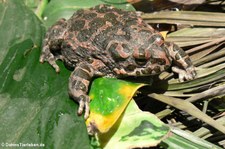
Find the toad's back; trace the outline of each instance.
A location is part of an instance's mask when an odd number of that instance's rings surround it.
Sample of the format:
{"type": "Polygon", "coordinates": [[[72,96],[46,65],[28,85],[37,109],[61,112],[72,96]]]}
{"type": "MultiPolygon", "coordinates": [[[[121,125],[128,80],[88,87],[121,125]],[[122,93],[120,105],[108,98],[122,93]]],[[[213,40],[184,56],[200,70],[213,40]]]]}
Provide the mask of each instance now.
{"type": "Polygon", "coordinates": [[[131,12],[125,11],[119,9],[104,5],[100,5],[93,8],[85,10],[80,10],[75,13],[67,22],[67,27],[66,31],[64,35],[64,42],[62,48],[62,52],[66,59],[67,63],[71,63],[75,68],[74,64],[89,58],[92,57],[100,59],[107,65],[111,67],[111,69],[117,67],[118,69],[123,68],[127,71],[132,71],[139,66],[140,63],[142,63],[141,68],[150,58],[152,65],[155,63],[161,63],[154,66],[153,67],[158,70],[152,72],[153,74],[158,73],[162,71],[170,65],[170,59],[168,58],[168,54],[164,48],[159,48],[163,43],[162,36],[150,26],[141,19],[135,12],[131,12]],[[71,48],[74,52],[74,54],[71,54],[71,48]],[[75,62],[70,62],[74,59],[75,62]]]}

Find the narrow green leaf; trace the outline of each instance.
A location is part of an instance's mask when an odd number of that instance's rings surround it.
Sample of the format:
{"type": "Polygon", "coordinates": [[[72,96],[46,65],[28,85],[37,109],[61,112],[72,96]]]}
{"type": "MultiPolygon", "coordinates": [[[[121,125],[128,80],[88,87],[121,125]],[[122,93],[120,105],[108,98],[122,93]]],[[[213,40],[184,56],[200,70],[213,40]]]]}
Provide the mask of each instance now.
{"type": "Polygon", "coordinates": [[[171,12],[165,11],[161,11],[157,13],[155,13],[143,14],[142,16],[147,22],[152,23],[163,23],[182,24],[189,24],[192,26],[213,26],[225,27],[225,17],[224,13],[214,13],[210,12],[192,11],[169,11],[171,12]]]}
{"type": "Polygon", "coordinates": [[[164,95],[152,93],[153,94],[149,94],[148,96],[158,100],[174,107],[175,107],[180,110],[184,111],[197,118],[201,120],[210,125],[221,132],[225,134],[225,128],[222,124],[216,123],[215,123],[216,121],[212,118],[206,114],[201,111],[191,103],[188,101],[183,100],[178,98],[168,97],[164,95]]]}
{"type": "Polygon", "coordinates": [[[222,37],[223,37],[224,33],[225,33],[225,29],[224,28],[220,28],[202,27],[191,27],[189,28],[184,28],[177,31],[171,33],[167,36],[166,40],[170,42],[174,42],[180,46],[181,47],[185,47],[189,46],[198,45],[200,44],[209,42],[213,40],[218,39],[222,37]]]}
{"type": "Polygon", "coordinates": [[[177,149],[175,148],[184,149],[217,149],[221,149],[220,147],[209,142],[205,140],[199,138],[190,133],[184,131],[177,128],[173,128],[171,129],[172,135],[167,138],[160,143],[160,144],[168,149],[177,149]]]}
{"type": "MultiPolygon", "coordinates": [[[[211,83],[215,81],[217,81],[223,78],[224,78],[225,74],[225,69],[220,69],[222,70],[217,70],[212,74],[202,77],[198,78],[194,80],[184,82],[180,83],[175,83],[171,81],[169,86],[167,88],[168,91],[178,90],[191,88],[196,87],[207,84],[211,83]]],[[[161,86],[165,86],[165,84],[160,84],[162,85],[158,85],[161,86]]],[[[177,82],[176,80],[175,82],[177,82]]]]}

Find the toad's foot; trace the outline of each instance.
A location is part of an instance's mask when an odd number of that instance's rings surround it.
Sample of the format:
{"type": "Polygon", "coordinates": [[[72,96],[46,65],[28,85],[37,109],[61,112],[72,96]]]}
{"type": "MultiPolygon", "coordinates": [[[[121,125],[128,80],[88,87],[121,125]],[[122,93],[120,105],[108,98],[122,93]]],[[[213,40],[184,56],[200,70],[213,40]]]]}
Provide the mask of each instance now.
{"type": "Polygon", "coordinates": [[[60,71],[60,70],[59,66],[56,64],[56,60],[60,58],[54,56],[52,53],[47,52],[46,53],[44,49],[40,57],[39,61],[42,63],[44,63],[46,61],[54,68],[57,73],[61,72],[60,71]]]}
{"type": "Polygon", "coordinates": [[[179,68],[175,66],[173,68],[172,66],[172,71],[178,74],[179,76],[179,80],[180,82],[184,82],[185,80],[189,81],[187,80],[193,80],[197,74],[196,73],[195,68],[192,66],[184,70],[179,68]]]}

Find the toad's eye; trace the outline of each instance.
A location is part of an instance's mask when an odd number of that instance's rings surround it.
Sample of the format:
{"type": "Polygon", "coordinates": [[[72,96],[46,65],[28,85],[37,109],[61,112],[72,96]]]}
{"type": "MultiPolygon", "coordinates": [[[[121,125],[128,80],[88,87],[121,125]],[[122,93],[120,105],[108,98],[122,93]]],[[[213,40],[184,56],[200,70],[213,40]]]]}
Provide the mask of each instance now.
{"type": "Polygon", "coordinates": [[[155,43],[160,46],[164,43],[164,41],[163,37],[159,36],[157,38],[156,36],[155,43]]]}
{"type": "Polygon", "coordinates": [[[158,42],[162,42],[163,40],[163,38],[159,36],[155,39],[157,43],[158,42]]]}
{"type": "Polygon", "coordinates": [[[154,43],[160,46],[161,45],[163,44],[164,40],[162,36],[158,34],[154,34],[156,35],[152,35],[152,36],[148,41],[148,43],[154,43]]]}
{"type": "Polygon", "coordinates": [[[57,35],[58,31],[55,29],[54,28],[51,32],[52,35],[57,35]]]}

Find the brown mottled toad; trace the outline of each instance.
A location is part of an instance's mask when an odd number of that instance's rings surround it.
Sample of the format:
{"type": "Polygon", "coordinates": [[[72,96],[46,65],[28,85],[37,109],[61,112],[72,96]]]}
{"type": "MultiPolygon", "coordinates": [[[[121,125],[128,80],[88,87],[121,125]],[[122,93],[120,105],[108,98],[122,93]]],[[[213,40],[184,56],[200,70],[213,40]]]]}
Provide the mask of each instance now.
{"type": "Polygon", "coordinates": [[[191,61],[187,54],[180,48],[176,44],[164,42],[164,40],[160,33],[155,30],[149,25],[143,21],[141,17],[135,12],[121,10],[108,5],[100,5],[86,10],[82,9],[75,12],[69,20],[61,19],[50,28],[47,33],[43,43],[43,49],[40,58],[40,63],[46,61],[55,68],[56,72],[61,71],[56,63],[56,60],[60,59],[68,66],[74,69],[69,79],[69,95],[79,103],[78,114],[82,114],[85,108],[85,118],[88,118],[89,114],[89,104],[90,100],[87,94],[90,81],[95,76],[111,76],[119,78],[129,76],[146,76],[158,74],[170,67],[173,61],[172,71],[178,73],[181,81],[194,79],[195,75],[195,71],[191,61]]]}

